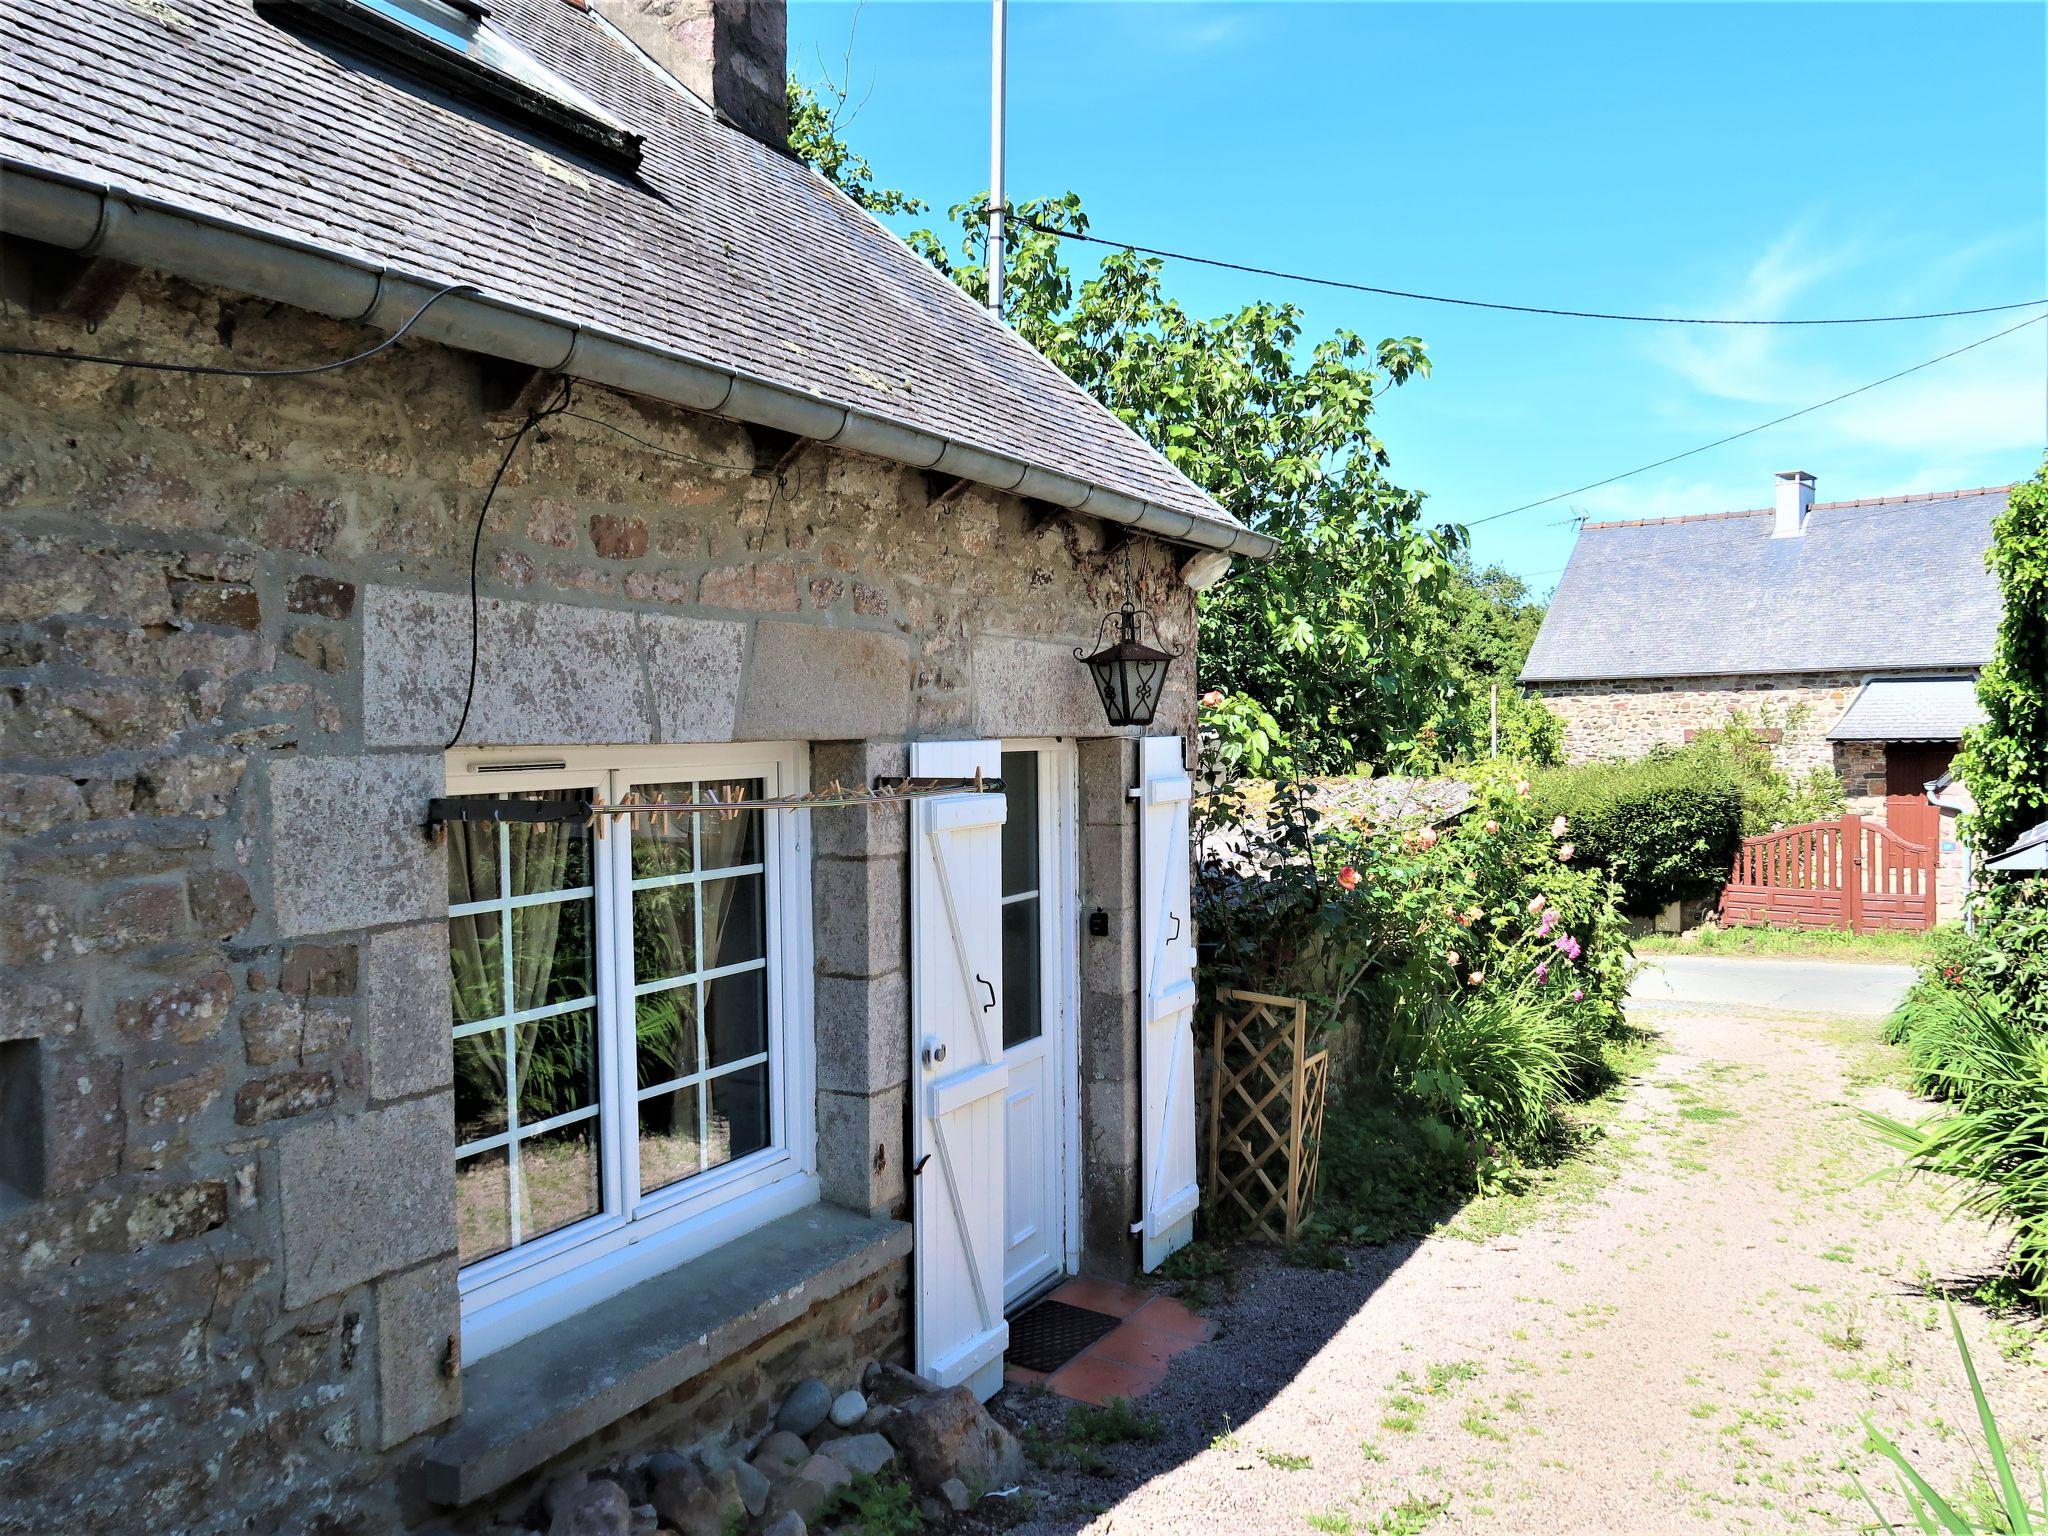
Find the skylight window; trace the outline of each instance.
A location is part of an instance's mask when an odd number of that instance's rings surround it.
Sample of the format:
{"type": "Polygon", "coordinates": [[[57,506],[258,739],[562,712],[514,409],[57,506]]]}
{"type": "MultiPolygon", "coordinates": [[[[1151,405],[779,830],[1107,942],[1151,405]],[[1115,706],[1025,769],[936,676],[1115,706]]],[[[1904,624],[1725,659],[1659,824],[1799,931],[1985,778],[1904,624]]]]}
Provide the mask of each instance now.
{"type": "Polygon", "coordinates": [[[608,111],[493,25],[486,5],[474,0],[258,0],[263,9],[304,22],[397,63],[457,97],[573,142],[575,146],[630,170],[638,167],[642,140],[608,111]]]}

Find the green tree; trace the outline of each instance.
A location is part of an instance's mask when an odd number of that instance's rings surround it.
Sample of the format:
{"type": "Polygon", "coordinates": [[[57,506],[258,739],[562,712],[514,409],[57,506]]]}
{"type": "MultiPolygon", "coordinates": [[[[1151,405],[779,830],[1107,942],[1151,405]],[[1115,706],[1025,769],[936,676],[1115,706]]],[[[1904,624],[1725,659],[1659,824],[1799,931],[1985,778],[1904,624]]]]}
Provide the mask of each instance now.
{"type": "MultiPolygon", "coordinates": [[[[1259,301],[1207,320],[1193,316],[1164,290],[1162,261],[1113,251],[1090,276],[1076,277],[1057,231],[1085,232],[1088,220],[1077,196],[1023,203],[1006,236],[1005,317],[1018,333],[1244,523],[1279,540],[1273,560],[1245,564],[1201,599],[1200,686],[1250,698],[1280,733],[1268,763],[1289,759],[1303,773],[1436,763],[1447,755],[1445,737],[1468,690],[1449,662],[1463,530],[1423,526],[1420,495],[1393,484],[1370,416],[1381,392],[1428,373],[1427,349],[1415,336],[1371,342],[1348,330],[1309,343],[1298,306],[1259,301]]],[[[872,170],[840,140],[834,114],[793,84],[793,149],[826,176],[877,212],[905,207],[903,194],[873,187],[872,170]]],[[[986,295],[986,198],[950,208],[951,232],[917,230],[909,242],[967,292],[986,295]]]]}
{"type": "Polygon", "coordinates": [[[1991,854],[2004,849],[2022,833],[2048,816],[2048,458],[2034,478],[2014,490],[2004,511],[1995,519],[1989,560],[2002,593],[2003,613],[1992,658],[1979,678],[1977,694],[1987,720],[1967,733],[1956,768],[1979,806],[1962,828],[1976,847],[1991,854]]]}
{"type": "Polygon", "coordinates": [[[1543,618],[1546,606],[1531,595],[1526,581],[1497,565],[1477,569],[1467,556],[1460,558],[1447,594],[1450,609],[1448,662],[1456,684],[1456,697],[1438,727],[1446,762],[1468,762],[1487,755],[1492,745],[1494,700],[1497,689],[1500,754],[1535,766],[1551,766],[1561,759],[1564,722],[1538,699],[1523,695],[1518,680],[1543,618]]]}
{"type": "Polygon", "coordinates": [[[876,187],[871,164],[851,149],[842,132],[847,104],[847,89],[827,83],[814,88],[792,76],[787,79],[790,149],[793,155],[845,192],[852,201],[878,215],[914,215],[926,212],[927,204],[897,189],[876,187]]]}

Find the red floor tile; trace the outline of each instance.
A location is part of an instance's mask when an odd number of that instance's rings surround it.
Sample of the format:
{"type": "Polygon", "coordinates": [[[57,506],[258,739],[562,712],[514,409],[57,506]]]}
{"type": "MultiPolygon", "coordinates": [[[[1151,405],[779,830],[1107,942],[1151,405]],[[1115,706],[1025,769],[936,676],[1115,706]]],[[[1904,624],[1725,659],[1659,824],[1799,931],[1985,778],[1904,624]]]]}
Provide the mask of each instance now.
{"type": "Polygon", "coordinates": [[[1152,1299],[1151,1293],[1141,1288],[1087,1278],[1076,1278],[1066,1282],[1052,1292],[1050,1299],[1121,1318],[1130,1315],[1152,1299]]]}
{"type": "Polygon", "coordinates": [[[1132,1317],[1083,1353],[1131,1366],[1163,1370],[1175,1355],[1197,1346],[1202,1341],[1178,1336],[1142,1327],[1138,1317],[1132,1317]]]}
{"type": "Polygon", "coordinates": [[[1207,1342],[1215,1336],[1215,1324],[1195,1313],[1174,1298],[1156,1297],[1129,1317],[1129,1321],[1151,1331],[1194,1343],[1207,1342]]]}
{"type": "Polygon", "coordinates": [[[1114,1398],[1134,1399],[1156,1387],[1165,1379],[1165,1367],[1140,1367],[1094,1356],[1092,1349],[1054,1373],[1045,1383],[1047,1390],[1066,1398],[1099,1406],[1114,1398]]]}

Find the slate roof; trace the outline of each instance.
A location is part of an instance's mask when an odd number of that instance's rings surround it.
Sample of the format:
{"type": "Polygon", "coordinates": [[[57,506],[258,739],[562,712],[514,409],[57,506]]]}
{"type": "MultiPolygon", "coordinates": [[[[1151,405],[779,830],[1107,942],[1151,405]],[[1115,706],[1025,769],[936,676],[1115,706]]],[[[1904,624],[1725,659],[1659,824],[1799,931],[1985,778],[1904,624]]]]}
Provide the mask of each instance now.
{"type": "Polygon", "coordinates": [[[1112,415],[819,176],[710,116],[705,107],[570,0],[494,0],[493,22],[646,140],[638,177],[608,170],[262,17],[244,0],[39,0],[9,7],[0,39],[0,152],[12,172],[52,171],[440,281],[457,281],[716,366],[731,368],[1232,529],[1236,521],[1112,415]]]}
{"type": "Polygon", "coordinates": [[[1830,740],[1924,741],[1958,741],[1966,728],[1983,722],[1985,716],[1978,704],[1974,679],[1966,678],[1880,678],[1865,683],[1839,721],[1826,733],[1830,740]]]}
{"type": "Polygon", "coordinates": [[[1771,509],[1643,521],[1589,523],[1583,527],[1521,676],[1528,683],[1666,678],[1744,673],[1978,667],[1988,660],[2000,612],[1999,592],[1985,565],[1992,519],[2005,504],[2010,486],[1812,505],[1803,535],[1776,540],[1771,509]]]}

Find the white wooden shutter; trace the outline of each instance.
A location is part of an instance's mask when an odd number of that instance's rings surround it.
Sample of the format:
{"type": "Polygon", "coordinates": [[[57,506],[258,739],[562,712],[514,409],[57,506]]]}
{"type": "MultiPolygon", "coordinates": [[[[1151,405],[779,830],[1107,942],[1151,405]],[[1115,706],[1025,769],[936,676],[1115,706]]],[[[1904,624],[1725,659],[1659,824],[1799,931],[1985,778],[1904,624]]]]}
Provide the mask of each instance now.
{"type": "MultiPolygon", "coordinates": [[[[1000,794],[965,794],[914,801],[911,882],[913,1177],[916,1368],[942,1387],[967,1382],[985,1399],[1000,1387],[1009,1331],[1003,1313],[1006,1077],[1001,1027],[1001,835],[1006,801],[1000,794]]],[[[1000,776],[999,742],[912,743],[910,770],[920,776],[1000,776]]]]}
{"type": "Polygon", "coordinates": [[[1144,1109],[1141,1176],[1143,1184],[1142,1268],[1148,1272],[1192,1239],[1194,1215],[1198,1202],[1193,1020],[1196,999],[1189,850],[1191,782],[1183,767],[1181,740],[1177,738],[1147,738],[1140,742],[1140,855],[1141,1077],[1144,1109]]]}

